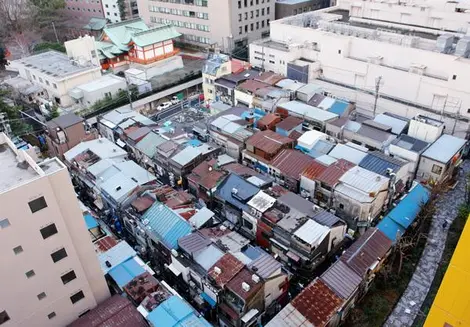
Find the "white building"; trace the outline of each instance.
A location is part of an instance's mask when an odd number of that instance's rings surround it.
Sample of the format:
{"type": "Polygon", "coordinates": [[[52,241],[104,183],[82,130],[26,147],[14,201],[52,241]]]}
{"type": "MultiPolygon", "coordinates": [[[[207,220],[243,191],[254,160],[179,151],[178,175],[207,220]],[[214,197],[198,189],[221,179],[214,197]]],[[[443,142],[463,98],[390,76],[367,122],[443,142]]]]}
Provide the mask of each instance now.
{"type": "Polygon", "coordinates": [[[46,52],[20,59],[10,62],[10,68],[18,71],[20,77],[40,86],[47,91],[47,98],[53,101],[61,107],[68,107],[76,103],[69,94],[70,90],[79,85],[95,80],[101,76],[101,67],[94,65],[85,58],[74,60],[69,59],[67,55],[54,51],[48,51],[46,52]]]}
{"type": "MultiPolygon", "coordinates": [[[[374,108],[374,98],[375,88],[378,83],[380,97],[375,113],[388,111],[409,118],[421,113],[437,118],[442,116],[449,132],[464,136],[468,128],[467,123],[458,118],[470,116],[470,92],[466,86],[470,78],[470,61],[468,57],[470,42],[465,36],[467,29],[461,26],[449,27],[452,21],[457,22],[457,16],[468,25],[470,14],[462,12],[452,13],[452,18],[441,20],[450,22],[443,25],[427,24],[420,28],[410,24],[421,24],[409,19],[420,16],[413,14],[417,11],[427,14],[433,7],[435,1],[422,6],[411,6],[372,2],[346,2],[335,7],[273,21],[270,27],[270,38],[250,44],[250,61],[253,66],[263,68],[303,82],[315,80],[325,90],[355,102],[358,109],[371,114],[374,108]],[[374,8],[386,9],[386,7],[403,12],[399,21],[389,21],[394,17],[382,18],[380,10],[377,17],[374,8]],[[365,7],[371,8],[370,15],[361,11],[365,7]],[[447,28],[456,32],[444,32],[439,28],[447,28]],[[387,19],[386,24],[378,19],[387,19]]],[[[456,2],[447,6],[461,6],[456,2]]]]}
{"type": "Polygon", "coordinates": [[[216,95],[216,91],[214,83],[216,79],[220,77],[231,73],[231,61],[229,56],[218,53],[210,54],[208,59],[207,59],[202,72],[204,98],[206,101],[210,101],[214,100],[216,95]]]}
{"type": "Polygon", "coordinates": [[[99,78],[84,84],[82,84],[73,89],[69,91],[70,96],[77,102],[88,107],[94,104],[99,100],[109,99],[118,97],[119,96],[124,97],[128,96],[125,93],[120,95],[119,93],[126,90],[126,81],[124,78],[111,74],[107,74],[109,75],[104,75],[99,78]]]}
{"type": "Polygon", "coordinates": [[[55,326],[59,327],[68,325],[81,315],[109,297],[109,290],[99,264],[66,167],[56,158],[36,164],[26,152],[17,149],[5,135],[0,133],[0,255],[2,262],[0,272],[0,287],[2,294],[0,298],[0,322],[1,326],[30,327],[55,326]]]}

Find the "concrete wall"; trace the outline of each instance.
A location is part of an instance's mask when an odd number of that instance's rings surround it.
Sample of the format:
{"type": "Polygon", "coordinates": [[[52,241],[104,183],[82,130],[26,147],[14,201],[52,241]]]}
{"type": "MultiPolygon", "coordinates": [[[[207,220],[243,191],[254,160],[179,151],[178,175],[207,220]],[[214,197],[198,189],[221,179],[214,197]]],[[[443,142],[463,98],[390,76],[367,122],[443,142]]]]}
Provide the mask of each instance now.
{"type": "Polygon", "coordinates": [[[278,19],[299,14],[306,12],[323,8],[328,6],[330,2],[321,0],[306,0],[306,1],[295,3],[290,4],[289,1],[284,2],[280,1],[276,1],[275,10],[276,11],[275,15],[275,19],[278,19]]]}
{"type": "Polygon", "coordinates": [[[96,52],[95,41],[95,37],[93,36],[86,35],[79,38],[64,42],[64,45],[66,49],[67,56],[72,59],[79,60],[84,60],[89,61],[98,66],[100,65],[98,56],[96,52]]]}
{"type": "Polygon", "coordinates": [[[94,17],[103,18],[104,16],[102,8],[101,1],[97,0],[82,1],[70,0],[65,0],[65,7],[64,12],[75,21],[86,24],[90,19],[94,17]]]}
{"type": "Polygon", "coordinates": [[[420,157],[419,153],[413,152],[395,145],[391,144],[388,149],[390,154],[397,158],[409,161],[409,167],[408,165],[409,171],[408,169],[410,176],[414,177],[415,173],[419,163],[420,157]]]}
{"type": "Polygon", "coordinates": [[[0,299],[0,307],[6,310],[11,320],[7,325],[28,327],[57,326],[65,326],[78,318],[79,314],[93,308],[100,302],[109,297],[109,291],[94,251],[92,243],[74,193],[67,170],[65,168],[47,177],[39,178],[29,183],[24,187],[18,187],[0,195],[0,216],[10,219],[11,226],[0,231],[0,248],[3,266],[9,269],[0,269],[0,286],[3,295],[0,299]],[[44,195],[48,207],[32,214],[27,202],[44,195]],[[55,222],[58,233],[44,240],[39,229],[55,222]],[[69,256],[53,264],[50,254],[64,246],[69,256]],[[77,275],[76,279],[64,285],[59,277],[73,269],[77,275]],[[74,304],[70,300],[70,296],[80,290],[84,292],[85,298],[74,304]],[[23,252],[15,256],[12,249],[17,246],[22,246],[23,252]],[[27,280],[25,273],[32,269],[36,275],[27,280]],[[46,297],[39,301],[36,295],[45,291],[46,297]],[[57,316],[49,321],[47,315],[54,311],[57,316]]]}
{"type": "Polygon", "coordinates": [[[119,9],[118,2],[117,0],[102,0],[103,11],[104,15],[105,18],[111,20],[109,21],[113,23],[122,21],[121,20],[121,13],[119,9]]]}

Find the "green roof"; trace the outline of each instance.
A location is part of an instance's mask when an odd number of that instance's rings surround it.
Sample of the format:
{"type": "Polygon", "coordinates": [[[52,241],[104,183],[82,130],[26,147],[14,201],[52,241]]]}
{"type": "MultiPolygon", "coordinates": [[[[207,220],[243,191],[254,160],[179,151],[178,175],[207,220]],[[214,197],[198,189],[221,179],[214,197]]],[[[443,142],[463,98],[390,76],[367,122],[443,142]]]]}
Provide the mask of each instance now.
{"type": "Polygon", "coordinates": [[[132,37],[132,41],[137,45],[141,47],[147,46],[155,43],[173,39],[182,35],[175,30],[173,26],[169,25],[163,25],[148,30],[136,33],[132,37]]]}
{"type": "Polygon", "coordinates": [[[118,48],[118,47],[111,43],[107,42],[95,41],[97,50],[99,53],[100,59],[110,58],[114,58],[119,55],[123,53],[124,51],[118,48]]]}
{"type": "Polygon", "coordinates": [[[82,28],[93,31],[98,31],[103,30],[106,25],[107,21],[107,19],[103,18],[92,17],[87,25],[86,25],[82,28]]]}
{"type": "Polygon", "coordinates": [[[111,41],[115,45],[120,49],[124,51],[128,51],[129,49],[128,45],[131,41],[134,34],[139,32],[146,31],[149,29],[148,27],[141,18],[134,19],[108,25],[103,31],[108,37],[111,41]]]}

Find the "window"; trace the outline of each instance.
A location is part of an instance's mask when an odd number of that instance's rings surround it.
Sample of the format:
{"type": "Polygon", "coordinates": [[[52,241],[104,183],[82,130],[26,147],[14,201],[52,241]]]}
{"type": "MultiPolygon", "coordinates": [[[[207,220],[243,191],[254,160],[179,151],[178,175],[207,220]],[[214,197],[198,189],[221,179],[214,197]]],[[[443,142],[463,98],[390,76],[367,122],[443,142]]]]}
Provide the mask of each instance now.
{"type": "Polygon", "coordinates": [[[4,220],[0,220],[0,230],[3,229],[4,229],[10,226],[10,223],[8,219],[2,219],[4,220]]]}
{"type": "Polygon", "coordinates": [[[254,29],[254,25],[252,22],[250,25],[250,31],[253,31],[254,29]]]}
{"type": "Polygon", "coordinates": [[[293,15],[296,15],[297,13],[297,9],[294,9],[293,11],[293,15]]]}
{"type": "Polygon", "coordinates": [[[245,25],[245,33],[249,32],[248,31],[248,25],[245,25]]]}
{"type": "Polygon", "coordinates": [[[53,86],[56,90],[57,88],[57,84],[53,83],[53,86]]]}
{"type": "Polygon", "coordinates": [[[242,13],[238,14],[238,21],[241,22],[242,20],[242,14],[240,14],[242,13]]]}
{"type": "Polygon", "coordinates": [[[257,9],[256,12],[256,17],[259,17],[259,9],[257,9]]]}
{"type": "Polygon", "coordinates": [[[246,17],[244,17],[246,21],[248,18],[248,11],[247,13],[246,11],[244,16],[246,17]]]}
{"type": "MultiPolygon", "coordinates": [[[[239,34],[241,35],[243,33],[243,29],[242,26],[239,26],[239,34]]],[[[469,108],[469,110],[470,110],[470,109],[469,108]]]]}
{"type": "Polygon", "coordinates": [[[453,75],[452,79],[455,80],[456,80],[457,76],[458,75],[453,75]]]}
{"type": "Polygon", "coordinates": [[[250,13],[250,18],[252,19],[254,17],[254,13],[252,10],[250,13]]]}
{"type": "Polygon", "coordinates": [[[41,229],[40,231],[43,238],[44,239],[46,239],[53,235],[58,233],[56,226],[54,223],[51,224],[41,229]]]}
{"type": "Polygon", "coordinates": [[[50,312],[52,313],[48,314],[48,319],[54,319],[52,318],[56,317],[56,313],[54,312],[50,312]]]}
{"type": "Polygon", "coordinates": [[[35,275],[35,274],[34,270],[31,270],[25,273],[25,274],[28,279],[34,277],[35,275]]]}
{"type": "Polygon", "coordinates": [[[270,7],[267,7],[266,10],[268,16],[270,13],[270,7]]]}
{"type": "Polygon", "coordinates": [[[29,206],[32,213],[34,213],[47,207],[47,204],[44,197],[43,196],[39,198],[29,202],[29,206]]]}
{"type": "Polygon", "coordinates": [[[341,203],[340,202],[339,207],[340,209],[344,209],[344,205],[341,203]]]}
{"type": "Polygon", "coordinates": [[[246,9],[247,5],[247,0],[244,0],[244,6],[246,9]]]}
{"type": "Polygon", "coordinates": [[[243,219],[243,223],[244,227],[246,227],[248,229],[252,230],[253,228],[253,224],[249,221],[245,219],[243,219]]]}
{"type": "Polygon", "coordinates": [[[10,318],[7,313],[6,311],[1,311],[0,314],[0,325],[10,320],[10,318]]]}
{"type": "Polygon", "coordinates": [[[338,50],[338,54],[341,54],[341,50],[338,50]]]}
{"type": "Polygon", "coordinates": [[[18,246],[14,248],[13,247],[13,251],[15,255],[17,255],[23,252],[23,250],[22,246],[18,246]]]}
{"type": "Polygon", "coordinates": [[[264,28],[265,24],[264,20],[262,20],[261,23],[261,28],[264,28]]]}
{"type": "Polygon", "coordinates": [[[256,0],[255,4],[256,3],[257,6],[259,4],[259,0],[256,0]]]}
{"type": "Polygon", "coordinates": [[[70,299],[72,303],[73,304],[74,304],[79,301],[85,297],[83,291],[80,291],[76,293],[70,297],[70,299]]]}
{"type": "Polygon", "coordinates": [[[54,263],[58,262],[59,261],[68,256],[66,251],[65,248],[61,248],[63,249],[58,250],[51,254],[51,257],[54,263]]]}
{"type": "Polygon", "coordinates": [[[241,1],[238,1],[238,7],[240,10],[241,6],[241,1]]]}
{"type": "Polygon", "coordinates": [[[45,292],[41,292],[41,293],[37,295],[38,300],[41,300],[45,298],[46,297],[46,293],[45,292]]]}
{"type": "Polygon", "coordinates": [[[433,163],[432,169],[432,173],[439,175],[442,173],[442,167],[438,165],[434,164],[433,163]]]}
{"type": "Polygon", "coordinates": [[[256,28],[258,31],[259,27],[259,22],[256,22],[256,28]]]}

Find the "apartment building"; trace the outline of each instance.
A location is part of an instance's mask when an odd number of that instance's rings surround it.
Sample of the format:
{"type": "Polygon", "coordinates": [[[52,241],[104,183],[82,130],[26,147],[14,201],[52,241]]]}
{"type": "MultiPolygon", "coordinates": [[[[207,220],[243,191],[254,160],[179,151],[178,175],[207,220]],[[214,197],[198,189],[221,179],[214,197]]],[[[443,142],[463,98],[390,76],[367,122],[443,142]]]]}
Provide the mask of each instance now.
{"type": "Polygon", "coordinates": [[[201,46],[215,45],[224,52],[231,52],[234,48],[246,46],[249,42],[269,35],[269,23],[274,20],[275,8],[275,0],[174,0],[170,1],[160,0],[137,0],[139,12],[146,23],[173,24],[183,36],[183,41],[201,46]]]}
{"type": "Polygon", "coordinates": [[[103,10],[104,17],[113,23],[119,22],[130,19],[137,18],[139,13],[138,14],[137,0],[125,0],[121,1],[115,0],[102,0],[103,10]]]}
{"type": "Polygon", "coordinates": [[[64,10],[65,14],[71,17],[74,22],[81,23],[88,23],[91,18],[102,18],[104,17],[102,5],[102,0],[89,0],[85,1],[69,0],[65,0],[65,6],[64,10]]]}
{"type": "Polygon", "coordinates": [[[278,19],[299,14],[306,12],[323,8],[328,7],[331,1],[319,0],[276,0],[275,7],[275,18],[278,19]]]}
{"type": "Polygon", "coordinates": [[[0,269],[0,288],[2,292],[0,299],[0,325],[7,327],[19,327],[66,326],[83,314],[108,298],[110,294],[77,201],[67,169],[57,158],[47,160],[37,165],[25,151],[16,149],[13,143],[2,133],[0,137],[0,231],[0,255],[2,259],[2,269],[0,269]]]}
{"type": "Polygon", "coordinates": [[[293,79],[300,74],[309,81],[313,81],[326,91],[355,102],[359,111],[370,115],[374,113],[374,101],[375,87],[379,88],[379,98],[374,114],[388,111],[409,118],[422,114],[444,120],[448,132],[465,138],[468,127],[467,121],[470,114],[470,93],[465,87],[470,77],[469,63],[470,41],[466,36],[470,13],[463,12],[462,3],[450,3],[439,5],[434,1],[422,5],[416,4],[368,2],[357,2],[341,1],[337,6],[277,20],[270,25],[270,38],[252,43],[250,47],[250,61],[253,66],[282,74],[293,79]],[[438,10],[454,7],[447,18],[438,19],[438,10]],[[428,16],[428,21],[418,21],[422,14],[428,16]]]}

